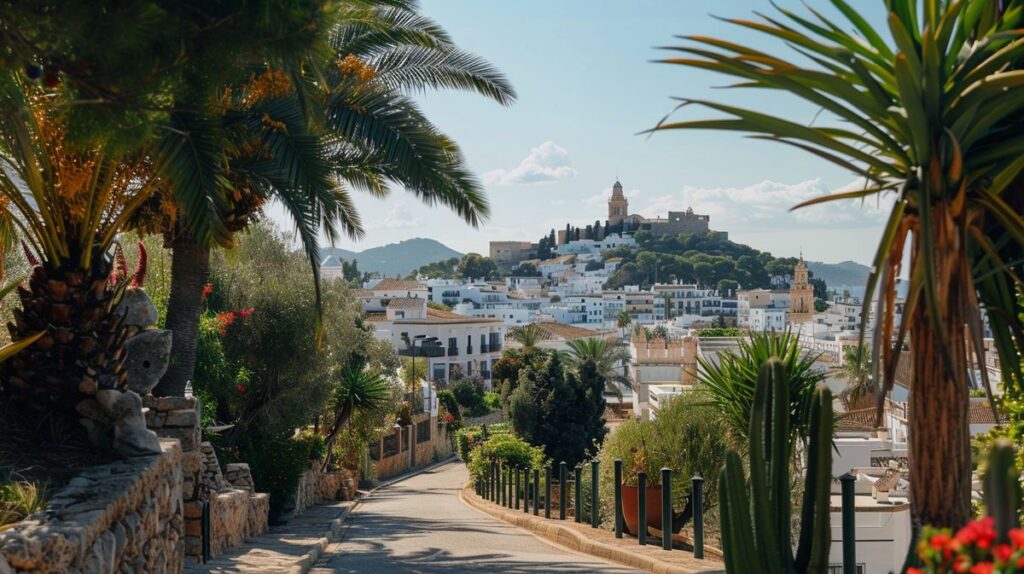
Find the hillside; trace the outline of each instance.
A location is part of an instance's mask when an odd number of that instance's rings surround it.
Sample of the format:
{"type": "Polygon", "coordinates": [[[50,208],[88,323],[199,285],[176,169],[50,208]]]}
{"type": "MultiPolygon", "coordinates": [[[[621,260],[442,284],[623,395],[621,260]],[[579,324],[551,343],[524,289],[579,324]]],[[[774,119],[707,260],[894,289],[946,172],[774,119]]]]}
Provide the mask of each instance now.
{"type": "Polygon", "coordinates": [[[841,286],[850,287],[862,287],[866,284],[870,271],[870,267],[851,261],[845,261],[833,264],[811,261],[807,261],[807,265],[814,277],[822,279],[831,287],[837,288],[841,286]]]}
{"type": "Polygon", "coordinates": [[[463,254],[450,248],[435,240],[423,238],[415,238],[395,243],[368,249],[358,252],[337,248],[325,247],[321,249],[322,257],[334,255],[348,261],[357,260],[360,272],[378,272],[386,276],[405,275],[423,265],[452,257],[461,257],[463,254]]]}

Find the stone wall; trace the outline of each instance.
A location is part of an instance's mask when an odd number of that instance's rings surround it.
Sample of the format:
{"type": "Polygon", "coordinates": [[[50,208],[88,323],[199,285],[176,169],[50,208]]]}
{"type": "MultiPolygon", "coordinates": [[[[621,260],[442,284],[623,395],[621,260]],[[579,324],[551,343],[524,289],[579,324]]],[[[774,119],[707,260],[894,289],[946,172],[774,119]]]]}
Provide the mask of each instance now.
{"type": "Polygon", "coordinates": [[[291,513],[292,517],[311,507],[326,501],[351,500],[355,497],[357,485],[357,479],[354,472],[346,469],[338,471],[332,471],[324,472],[319,469],[319,462],[314,462],[309,470],[302,472],[296,494],[295,507],[291,513]]]}
{"type": "Polygon", "coordinates": [[[85,469],[65,487],[55,493],[45,512],[32,516],[0,534],[0,572],[43,574],[73,572],[102,574],[127,572],[162,574],[183,572],[183,560],[182,451],[176,441],[160,440],[161,454],[133,458],[85,469]]]}
{"type": "Polygon", "coordinates": [[[447,433],[438,428],[436,417],[431,417],[429,413],[422,413],[413,417],[413,424],[397,429],[393,435],[397,438],[398,452],[390,456],[384,456],[384,440],[369,448],[376,449],[375,464],[376,479],[381,480],[396,476],[410,469],[426,465],[438,460],[452,456],[453,451],[451,441],[447,433]],[[418,424],[426,422],[430,437],[421,441],[422,437],[417,435],[418,424]]]}

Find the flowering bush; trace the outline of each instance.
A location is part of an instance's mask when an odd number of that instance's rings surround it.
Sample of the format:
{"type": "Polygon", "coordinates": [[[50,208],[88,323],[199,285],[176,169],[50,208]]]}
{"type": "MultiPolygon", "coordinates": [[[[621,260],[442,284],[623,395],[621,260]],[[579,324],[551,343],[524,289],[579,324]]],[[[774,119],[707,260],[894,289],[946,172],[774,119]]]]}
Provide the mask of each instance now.
{"type": "Polygon", "coordinates": [[[1008,574],[1024,571],[1024,529],[1016,528],[1008,531],[1008,542],[998,542],[993,517],[987,517],[970,522],[953,535],[951,529],[936,529],[925,527],[916,551],[924,566],[920,568],[909,568],[906,574],[1008,574]]]}

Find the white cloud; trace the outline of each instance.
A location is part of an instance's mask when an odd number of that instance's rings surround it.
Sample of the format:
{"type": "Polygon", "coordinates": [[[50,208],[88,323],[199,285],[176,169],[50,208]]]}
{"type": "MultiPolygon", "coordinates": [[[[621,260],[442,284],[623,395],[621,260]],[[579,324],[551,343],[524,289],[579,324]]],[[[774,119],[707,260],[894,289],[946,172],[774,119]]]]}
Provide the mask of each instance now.
{"type": "Polygon", "coordinates": [[[577,172],[571,165],[568,151],[551,141],[546,141],[536,147],[531,149],[527,156],[514,168],[508,170],[504,169],[496,169],[485,173],[483,177],[485,184],[492,185],[529,184],[552,182],[576,177],[577,172]]]}
{"type": "Polygon", "coordinates": [[[371,222],[366,227],[370,229],[389,229],[413,227],[419,227],[424,218],[414,215],[405,201],[396,201],[383,219],[371,222]]]}
{"type": "Polygon", "coordinates": [[[892,203],[892,198],[873,196],[864,201],[842,200],[791,211],[792,207],[804,201],[841,191],[850,191],[862,187],[863,182],[854,182],[831,191],[819,178],[792,184],[785,184],[767,180],[743,188],[705,188],[686,186],[677,193],[651,198],[638,212],[647,217],[664,216],[668,210],[679,211],[691,207],[698,213],[711,215],[711,228],[729,231],[741,231],[750,227],[762,230],[792,228],[795,224],[804,229],[859,228],[878,227],[892,203]]]}

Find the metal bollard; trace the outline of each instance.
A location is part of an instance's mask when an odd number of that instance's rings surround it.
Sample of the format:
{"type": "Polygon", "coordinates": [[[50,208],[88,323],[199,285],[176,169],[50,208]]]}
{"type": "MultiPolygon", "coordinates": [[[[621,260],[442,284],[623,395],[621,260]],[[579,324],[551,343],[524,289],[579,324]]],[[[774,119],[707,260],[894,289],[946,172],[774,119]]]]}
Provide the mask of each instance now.
{"type": "Polygon", "coordinates": [[[693,547],[694,558],[699,559],[704,559],[704,530],[703,507],[703,485],[704,479],[699,476],[694,476],[692,480],[693,529],[694,534],[693,547]]]}
{"type": "Polygon", "coordinates": [[[841,487],[841,513],[842,535],[843,574],[857,574],[856,552],[855,507],[855,487],[856,477],[849,473],[845,473],[840,477],[841,487]]]}
{"type": "Polygon", "coordinates": [[[521,469],[517,467],[515,469],[514,498],[515,502],[514,505],[514,509],[517,510],[520,508],[520,479],[521,469]]]}
{"type": "Polygon", "coordinates": [[[523,471],[523,509],[524,513],[529,513],[530,489],[530,476],[529,469],[525,468],[523,471]]]}
{"type": "Polygon", "coordinates": [[[201,525],[202,547],[202,563],[205,564],[211,559],[211,517],[210,512],[211,510],[209,501],[202,501],[201,512],[201,525]]]}
{"type": "Polygon", "coordinates": [[[566,517],[566,512],[568,488],[567,481],[567,466],[565,462],[561,462],[559,470],[559,484],[560,488],[559,497],[560,497],[559,504],[559,519],[563,521],[566,517]]]}
{"type": "Polygon", "coordinates": [[[591,499],[591,524],[592,528],[598,528],[599,524],[599,461],[591,461],[591,484],[592,488],[591,499]]]}
{"type": "Polygon", "coordinates": [[[545,486],[546,489],[545,494],[545,518],[549,519],[551,518],[552,494],[552,469],[549,464],[545,469],[545,486]]]}
{"type": "Polygon", "coordinates": [[[574,516],[575,522],[580,523],[582,522],[582,490],[581,486],[582,482],[582,469],[580,466],[576,466],[574,470],[574,480],[573,484],[574,494],[574,516]]]}
{"type": "Polygon", "coordinates": [[[646,545],[647,531],[646,493],[647,483],[647,474],[642,471],[637,474],[638,484],[638,531],[637,533],[639,546],[646,545]]]}
{"type": "Polygon", "coordinates": [[[617,458],[614,462],[614,519],[615,523],[614,530],[616,538],[622,538],[623,534],[622,496],[622,460],[617,458]]]}
{"type": "Polygon", "coordinates": [[[664,550],[669,551],[672,549],[672,517],[671,494],[671,469],[662,467],[661,472],[662,487],[661,491],[662,503],[662,546],[664,550]]]}
{"type": "Polygon", "coordinates": [[[539,479],[539,469],[533,468],[533,514],[538,516],[539,512],[540,499],[539,486],[540,488],[539,479]]]}
{"type": "Polygon", "coordinates": [[[498,503],[503,506],[505,505],[505,484],[504,475],[505,469],[503,464],[499,464],[498,474],[497,478],[498,482],[498,492],[497,490],[498,498],[498,503]]]}
{"type": "Polygon", "coordinates": [[[513,503],[513,486],[514,488],[513,479],[513,474],[512,469],[513,468],[509,467],[507,477],[507,507],[512,509],[513,503]]]}

